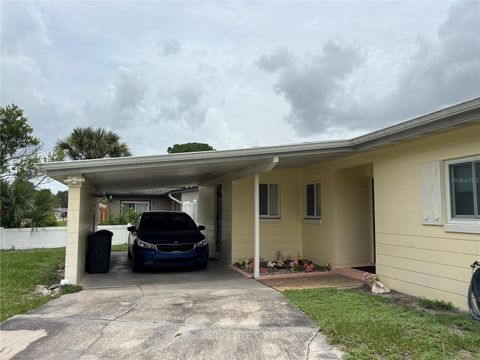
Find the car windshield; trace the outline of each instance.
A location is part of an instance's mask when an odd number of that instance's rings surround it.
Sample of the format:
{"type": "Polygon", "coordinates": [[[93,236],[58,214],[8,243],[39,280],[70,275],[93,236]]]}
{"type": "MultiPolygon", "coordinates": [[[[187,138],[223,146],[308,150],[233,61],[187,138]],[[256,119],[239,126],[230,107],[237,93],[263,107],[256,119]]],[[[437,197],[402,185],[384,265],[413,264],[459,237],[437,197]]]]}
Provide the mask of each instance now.
{"type": "Polygon", "coordinates": [[[180,213],[144,213],[141,218],[140,225],[140,231],[186,231],[197,230],[197,226],[191,218],[191,217],[186,214],[180,213]]]}

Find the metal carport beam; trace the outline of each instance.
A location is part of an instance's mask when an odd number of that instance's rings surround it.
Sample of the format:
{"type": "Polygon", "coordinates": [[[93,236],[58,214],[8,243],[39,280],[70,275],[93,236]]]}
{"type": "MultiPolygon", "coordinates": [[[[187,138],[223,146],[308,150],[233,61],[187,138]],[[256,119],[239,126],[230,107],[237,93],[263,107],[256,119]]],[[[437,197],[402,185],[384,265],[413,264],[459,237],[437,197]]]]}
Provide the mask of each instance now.
{"type": "Polygon", "coordinates": [[[279,161],[279,156],[274,156],[271,158],[267,159],[246,167],[240,169],[231,173],[230,176],[232,180],[234,180],[254,175],[270,171],[278,165],[279,161]]]}
{"type": "Polygon", "coordinates": [[[254,175],[254,227],[253,232],[254,242],[254,278],[258,279],[260,275],[260,225],[259,202],[259,183],[260,173],[269,172],[280,162],[278,156],[274,156],[273,158],[265,160],[256,164],[237,171],[232,175],[232,179],[234,179],[254,175]]]}

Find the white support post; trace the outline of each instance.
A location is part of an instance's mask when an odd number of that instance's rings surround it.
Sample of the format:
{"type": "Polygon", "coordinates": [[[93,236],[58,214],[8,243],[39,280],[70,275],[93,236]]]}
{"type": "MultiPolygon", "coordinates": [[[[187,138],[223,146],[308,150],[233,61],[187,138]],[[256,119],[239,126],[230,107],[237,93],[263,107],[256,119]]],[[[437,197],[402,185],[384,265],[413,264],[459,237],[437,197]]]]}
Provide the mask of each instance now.
{"type": "Polygon", "coordinates": [[[254,177],[254,278],[258,280],[260,273],[260,238],[259,215],[259,174],[255,174],[254,177]]]}

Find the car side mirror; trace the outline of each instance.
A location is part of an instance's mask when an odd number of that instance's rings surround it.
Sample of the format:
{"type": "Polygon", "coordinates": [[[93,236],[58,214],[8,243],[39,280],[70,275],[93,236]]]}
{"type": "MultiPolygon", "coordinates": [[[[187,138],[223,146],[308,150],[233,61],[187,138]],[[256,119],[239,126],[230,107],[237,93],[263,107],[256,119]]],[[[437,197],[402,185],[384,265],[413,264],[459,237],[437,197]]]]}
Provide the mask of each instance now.
{"type": "Polygon", "coordinates": [[[204,225],[200,225],[199,224],[198,229],[201,231],[205,230],[205,226],[204,225]]]}
{"type": "Polygon", "coordinates": [[[135,232],[136,230],[135,226],[129,226],[128,228],[127,226],[127,231],[131,232],[135,232]]]}

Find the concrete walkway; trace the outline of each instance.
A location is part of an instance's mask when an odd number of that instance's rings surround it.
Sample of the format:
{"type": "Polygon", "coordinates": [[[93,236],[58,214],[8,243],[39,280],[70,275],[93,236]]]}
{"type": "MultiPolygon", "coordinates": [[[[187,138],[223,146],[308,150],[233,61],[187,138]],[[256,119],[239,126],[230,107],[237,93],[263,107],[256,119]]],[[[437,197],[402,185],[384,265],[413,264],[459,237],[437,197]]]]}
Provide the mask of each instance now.
{"type": "MultiPolygon", "coordinates": [[[[245,359],[336,359],[341,357],[341,352],[329,346],[312,322],[279,293],[264,285],[230,271],[217,262],[211,262],[208,270],[170,273],[133,274],[126,270],[121,277],[112,272],[110,277],[115,280],[105,284],[117,287],[94,288],[100,284],[92,274],[88,279],[88,288],[78,293],[63,296],[30,313],[14,317],[1,324],[1,336],[0,359],[16,358],[23,359],[245,359]],[[137,280],[135,285],[131,285],[132,278],[137,280]]],[[[118,264],[124,261],[121,254],[114,259],[118,264]]],[[[108,273],[97,278],[108,279],[108,273]]]]}

